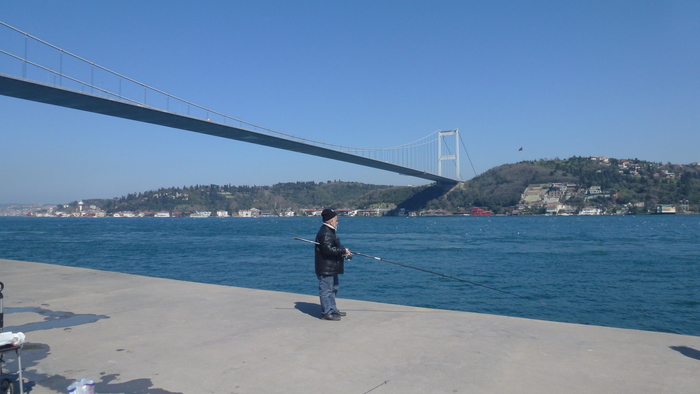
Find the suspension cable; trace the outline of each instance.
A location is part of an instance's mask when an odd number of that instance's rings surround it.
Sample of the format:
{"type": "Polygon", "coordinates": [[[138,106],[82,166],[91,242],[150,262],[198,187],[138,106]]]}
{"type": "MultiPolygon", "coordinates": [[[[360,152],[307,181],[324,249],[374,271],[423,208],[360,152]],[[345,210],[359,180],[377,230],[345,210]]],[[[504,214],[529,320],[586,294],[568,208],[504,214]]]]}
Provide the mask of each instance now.
{"type": "MultiPolygon", "coordinates": [[[[328,143],[300,137],[268,128],[233,117],[167,93],[104,67],[29,34],[4,22],[0,21],[1,25],[25,36],[25,51],[24,58],[0,49],[0,53],[5,54],[22,62],[24,66],[29,65],[74,82],[125,102],[148,106],[145,101],[147,90],[165,96],[168,108],[172,99],[188,106],[187,110],[188,116],[190,107],[205,111],[208,119],[211,114],[251,127],[255,130],[272,133],[288,139],[337,150],[371,158],[373,154],[383,152],[385,161],[390,162],[392,158],[398,161],[413,161],[410,150],[417,150],[423,147],[427,156],[437,148],[435,135],[440,131],[435,132],[411,142],[387,148],[365,148],[328,143]],[[94,70],[91,75],[91,82],[87,83],[63,73],[63,58],[64,54],[91,66],[115,76],[119,79],[119,93],[115,93],[103,88],[94,85],[94,70]],[[48,47],[60,52],[61,59],[59,71],[40,65],[27,59],[26,42],[29,38],[48,47]],[[129,82],[144,88],[144,102],[126,97],[122,95],[122,80],[129,82]],[[409,156],[404,159],[404,154],[409,156]]],[[[424,166],[430,167],[432,160],[425,158],[424,166]]],[[[434,173],[429,167],[423,171],[434,173]]],[[[26,70],[22,77],[26,79],[26,70]]],[[[411,163],[414,167],[419,163],[411,163]]]]}
{"type": "Polygon", "coordinates": [[[467,154],[468,159],[473,170],[476,178],[477,175],[478,177],[478,175],[473,165],[472,161],[464,143],[463,138],[462,140],[461,134],[459,137],[466,154],[467,154]]]}

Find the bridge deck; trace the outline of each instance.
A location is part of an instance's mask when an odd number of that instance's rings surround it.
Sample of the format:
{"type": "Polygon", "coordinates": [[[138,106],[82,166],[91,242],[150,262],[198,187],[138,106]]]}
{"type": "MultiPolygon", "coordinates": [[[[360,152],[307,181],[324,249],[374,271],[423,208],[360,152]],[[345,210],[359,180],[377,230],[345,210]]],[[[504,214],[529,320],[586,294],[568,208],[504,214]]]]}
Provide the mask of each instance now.
{"type": "Polygon", "coordinates": [[[7,96],[112,116],[225,138],[337,160],[443,183],[458,183],[453,179],[406,167],[353,154],[241,128],[191,117],[154,108],[133,104],[44,84],[0,74],[0,94],[7,96]]]}

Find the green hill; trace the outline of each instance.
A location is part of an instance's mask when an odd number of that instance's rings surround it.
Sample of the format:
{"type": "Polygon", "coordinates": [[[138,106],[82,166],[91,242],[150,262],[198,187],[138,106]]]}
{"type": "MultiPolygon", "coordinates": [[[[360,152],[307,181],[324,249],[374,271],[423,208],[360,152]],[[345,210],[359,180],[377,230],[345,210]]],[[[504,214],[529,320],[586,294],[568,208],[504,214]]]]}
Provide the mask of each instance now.
{"type": "Polygon", "coordinates": [[[444,196],[429,203],[430,207],[452,210],[474,206],[487,207],[496,212],[505,213],[505,208],[514,206],[520,202],[521,195],[529,184],[559,183],[576,185],[583,190],[598,186],[610,196],[587,201],[570,201],[580,207],[596,205],[606,208],[628,204],[644,204],[644,211],[655,208],[656,204],[678,204],[682,199],[687,199],[691,208],[695,210],[700,200],[700,166],[696,163],[688,165],[654,163],[636,159],[625,160],[573,157],[568,159],[547,159],[509,164],[493,168],[469,181],[459,185],[444,196]]]}
{"type": "MultiPolygon", "coordinates": [[[[580,209],[589,205],[604,208],[633,206],[635,212],[646,212],[655,208],[656,204],[676,204],[685,199],[695,212],[700,201],[700,166],[696,163],[688,165],[654,163],[636,159],[622,160],[617,159],[572,157],[568,159],[547,159],[502,165],[491,169],[469,181],[454,186],[437,184],[415,187],[399,187],[338,181],[281,183],[270,186],[201,185],[167,188],[130,194],[118,198],[83,200],[84,206],[94,205],[110,214],[118,211],[151,212],[166,211],[186,214],[197,211],[227,211],[232,213],[253,208],[274,214],[290,211],[300,212],[305,209],[328,207],[339,209],[361,209],[384,208],[394,210],[417,211],[429,209],[440,209],[450,212],[468,211],[473,207],[481,207],[501,214],[508,213],[521,202],[522,195],[528,186],[534,184],[551,184],[574,185],[579,193],[565,202],[580,209]],[[597,186],[603,192],[595,198],[585,195],[587,190],[597,186]]],[[[77,211],[79,202],[74,202],[59,210],[77,211]]]]}
{"type": "MultiPolygon", "coordinates": [[[[185,214],[200,211],[224,211],[233,212],[254,208],[274,214],[289,211],[296,211],[308,208],[325,207],[356,209],[369,207],[380,204],[386,200],[392,201],[391,192],[396,187],[365,184],[354,182],[329,181],[324,183],[306,182],[282,183],[270,186],[197,185],[193,186],[162,188],[157,190],[130,194],[115,199],[95,199],[83,200],[84,206],[94,205],[110,214],[121,211],[144,212],[156,212],[160,211],[177,212],[185,214]],[[378,191],[386,191],[382,194],[377,194],[378,191]]],[[[78,208],[78,201],[68,204],[70,211],[78,208]]]]}

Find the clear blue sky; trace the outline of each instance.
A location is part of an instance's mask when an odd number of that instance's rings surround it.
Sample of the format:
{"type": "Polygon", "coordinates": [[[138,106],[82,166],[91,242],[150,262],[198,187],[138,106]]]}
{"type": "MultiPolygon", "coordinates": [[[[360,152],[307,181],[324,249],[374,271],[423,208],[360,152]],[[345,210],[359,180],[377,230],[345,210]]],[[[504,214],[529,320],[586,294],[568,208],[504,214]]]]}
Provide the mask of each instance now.
{"type": "MultiPolygon", "coordinates": [[[[1,1],[0,20],[84,58],[166,92],[241,119],[290,134],[336,144],[379,148],[408,143],[440,129],[459,129],[477,173],[495,166],[527,160],[593,155],[685,164],[700,160],[700,1],[281,1],[1,1]]],[[[270,185],[281,182],[339,180],[391,185],[423,184],[427,181],[354,165],[183,131],[0,96],[0,203],[65,203],[79,199],[108,198],[164,187],[203,184],[270,185]]],[[[463,155],[462,177],[470,178],[475,173],[463,155]]],[[[0,48],[7,44],[0,34],[0,48]]],[[[0,65],[8,60],[0,54],[0,65]]]]}

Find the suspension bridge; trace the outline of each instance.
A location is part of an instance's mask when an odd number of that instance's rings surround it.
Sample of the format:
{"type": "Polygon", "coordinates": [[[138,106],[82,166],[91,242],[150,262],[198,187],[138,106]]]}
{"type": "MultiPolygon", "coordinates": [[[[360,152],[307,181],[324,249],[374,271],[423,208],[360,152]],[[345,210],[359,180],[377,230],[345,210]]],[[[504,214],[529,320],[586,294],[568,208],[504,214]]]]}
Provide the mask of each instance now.
{"type": "Polygon", "coordinates": [[[193,103],[137,81],[89,61],[0,21],[0,95],[49,104],[205,134],[347,162],[447,184],[456,183],[462,180],[460,170],[460,143],[467,156],[466,147],[457,130],[439,130],[413,142],[387,148],[364,148],[330,144],[284,133],[260,126],[193,103]]]}

